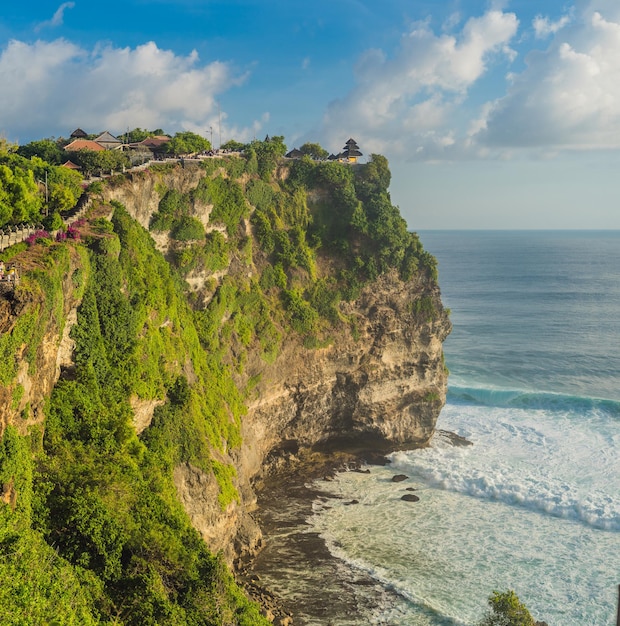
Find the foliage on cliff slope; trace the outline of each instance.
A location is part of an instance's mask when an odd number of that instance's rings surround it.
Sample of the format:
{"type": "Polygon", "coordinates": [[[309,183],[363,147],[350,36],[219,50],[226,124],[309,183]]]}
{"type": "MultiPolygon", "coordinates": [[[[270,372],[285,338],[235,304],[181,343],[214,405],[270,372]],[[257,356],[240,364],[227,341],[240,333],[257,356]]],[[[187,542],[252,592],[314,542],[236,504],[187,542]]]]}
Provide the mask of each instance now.
{"type": "Polygon", "coordinates": [[[26,436],[27,420],[7,427],[0,443],[0,554],[0,613],[9,617],[9,624],[53,623],[68,624],[260,624],[265,622],[236,586],[221,560],[210,553],[176,498],[173,468],[186,462],[216,476],[219,487],[218,505],[224,509],[238,497],[228,452],[239,446],[245,398],[254,381],[243,373],[250,350],[269,363],[276,359],[284,335],[298,335],[309,349],[331,340],[338,325],[356,323],[340,314],[339,301],[354,298],[361,286],[381,273],[395,269],[404,277],[435,284],[435,264],[389,201],[387,161],[378,155],[361,167],[304,160],[277,166],[278,150],[258,141],[244,158],[207,162],[201,183],[189,193],[159,184],[159,210],[152,216],[151,230],[169,232],[174,242],[168,263],[156,250],[148,234],[116,203],[111,221],[93,219],[83,233],[84,243],[40,244],[22,254],[42,258],[41,267],[25,273],[20,289],[39,294],[2,336],[0,346],[5,357],[0,383],[19,397],[16,373],[21,358],[29,358],[34,368],[41,348],[41,330],[56,324],[61,332],[68,260],[74,254],[73,289],[80,291],[81,303],[72,336],[75,342],[74,366],[65,370],[46,402],[44,429],[35,424],[26,436]],[[197,271],[213,273],[207,305],[186,295],[182,277],[197,271]],[[134,402],[159,403],[149,426],[139,437],[132,425],[134,402]],[[199,206],[211,206],[210,222],[220,227],[207,233],[194,213],[199,206]]]}
{"type": "MultiPolygon", "coordinates": [[[[219,475],[222,506],[236,496],[231,481],[235,468],[215,461],[210,451],[238,444],[238,422],[244,407],[229,374],[202,349],[178,282],[143,230],[118,206],[111,225],[104,220],[95,221],[88,262],[82,273],[89,276],[73,333],[75,341],[75,368],[60,379],[48,401],[44,437],[37,428],[26,438],[9,425],[2,439],[0,481],[15,498],[1,506],[0,543],[0,611],[14,624],[50,623],[187,624],[260,624],[264,620],[236,587],[221,560],[210,553],[177,501],[172,480],[173,466],[186,461],[219,475]],[[131,426],[131,396],[164,401],[147,433],[140,440],[131,426]]],[[[50,292],[62,297],[60,281],[51,274],[50,292]]],[[[68,244],[53,244],[46,254],[58,256],[68,244]]],[[[21,337],[20,341],[32,341],[36,353],[36,337],[21,337]]]]}

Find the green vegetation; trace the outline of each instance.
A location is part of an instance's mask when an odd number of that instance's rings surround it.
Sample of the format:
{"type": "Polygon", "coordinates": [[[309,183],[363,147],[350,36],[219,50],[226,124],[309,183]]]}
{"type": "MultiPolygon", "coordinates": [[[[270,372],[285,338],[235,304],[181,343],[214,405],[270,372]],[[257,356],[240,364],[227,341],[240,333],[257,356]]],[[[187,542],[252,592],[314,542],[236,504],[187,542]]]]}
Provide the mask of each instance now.
{"type": "Polygon", "coordinates": [[[510,590],[504,592],[494,591],[488,600],[490,610],[488,614],[479,624],[479,626],[535,626],[535,622],[525,605],[518,598],[514,591],[510,590]]]}
{"type": "Polygon", "coordinates": [[[63,212],[72,208],[82,192],[80,174],[62,167],[51,165],[35,155],[28,159],[15,153],[0,151],[0,228],[6,225],[26,223],[39,223],[45,213],[63,212]]]}
{"type": "Polygon", "coordinates": [[[164,136],[166,133],[160,128],[151,131],[137,127],[136,128],[122,135],[123,140],[127,143],[137,143],[142,141],[150,137],[159,136],[164,136]]]}
{"type": "MultiPolygon", "coordinates": [[[[7,429],[0,448],[0,483],[9,495],[7,504],[0,503],[0,588],[0,610],[14,621],[6,623],[229,624],[257,625],[266,623],[237,587],[219,558],[210,554],[178,502],[172,478],[174,467],[187,462],[213,476],[221,488],[215,506],[224,508],[237,497],[233,466],[211,458],[211,449],[226,450],[239,445],[239,423],[244,410],[242,398],[221,359],[205,351],[178,283],[163,258],[156,252],[147,234],[116,204],[113,224],[93,222],[89,256],[81,255],[84,266],[73,282],[85,287],[73,335],[75,342],[75,372],[57,383],[47,404],[45,436],[20,437],[13,428],[7,429]],[[130,397],[163,400],[143,438],[139,439],[131,425],[130,397]],[[188,384],[185,372],[191,372],[193,384],[188,384]]],[[[26,273],[19,288],[29,290],[42,304],[21,318],[3,346],[3,385],[13,379],[20,345],[27,344],[26,354],[34,357],[50,314],[62,318],[62,278],[67,272],[72,246],[56,244],[46,250],[45,272],[26,273]]],[[[249,317],[255,309],[249,299],[237,307],[249,317]]]]}
{"type": "Polygon", "coordinates": [[[194,193],[195,197],[206,203],[214,205],[210,218],[213,222],[223,224],[226,228],[227,233],[231,236],[235,234],[240,225],[242,219],[249,214],[249,208],[240,185],[234,180],[220,175],[214,179],[203,178],[194,193]]]}
{"type": "Polygon", "coordinates": [[[326,159],[329,155],[328,151],[323,148],[317,143],[308,143],[310,142],[304,144],[300,147],[300,151],[304,154],[318,160],[326,159]]]}
{"type": "Polygon", "coordinates": [[[287,151],[283,136],[275,136],[263,141],[259,141],[255,140],[245,147],[245,152],[249,162],[256,158],[256,171],[261,179],[268,182],[271,178],[281,158],[287,151]]]}
{"type": "Polygon", "coordinates": [[[83,149],[82,150],[74,151],[67,153],[67,157],[73,162],[80,166],[86,177],[96,174],[110,173],[116,171],[120,171],[130,166],[130,160],[126,153],[115,150],[106,150],[98,151],[83,149]]]}
{"type": "Polygon", "coordinates": [[[174,155],[181,155],[198,153],[210,150],[211,146],[210,142],[206,139],[190,131],[176,133],[166,145],[166,153],[174,155]]]}
{"type": "MultiPolygon", "coordinates": [[[[0,443],[0,614],[11,616],[8,623],[217,625],[230,624],[259,626],[267,623],[241,593],[220,558],[210,553],[179,502],[173,479],[175,470],[191,466],[217,484],[213,505],[223,511],[238,500],[236,471],[228,455],[240,446],[245,404],[261,378],[256,357],[273,364],[287,335],[309,350],[327,347],[346,324],[356,336],[355,320],[342,315],[339,303],[354,298],[365,284],[387,271],[433,283],[436,264],[390,202],[388,161],[378,155],[358,166],[305,159],[282,164],[286,148],[282,136],[244,146],[244,156],[208,160],[201,166],[203,177],[192,192],[175,190],[171,164],[150,167],[160,202],[148,228],[169,233],[173,242],[167,260],[157,252],[149,234],[115,201],[112,220],[91,219],[81,241],[15,246],[0,256],[6,260],[24,253],[36,256],[38,264],[25,270],[15,293],[27,305],[10,330],[0,336],[0,380],[15,411],[24,404],[24,387],[16,383],[21,361],[34,373],[46,329],[63,330],[65,307],[63,286],[72,285],[81,302],[71,336],[75,342],[74,367],[64,373],[45,403],[45,427],[27,433],[8,427],[0,443]],[[197,271],[211,272],[207,298],[194,301],[181,277],[197,271]],[[132,421],[136,404],[156,403],[150,425],[138,436],[132,421]],[[196,215],[207,208],[212,228],[208,233],[196,215]]],[[[73,175],[43,162],[34,152],[28,160],[7,151],[0,156],[6,198],[0,209],[8,222],[22,214],[40,215],[44,205],[39,180],[48,171],[50,226],[78,193],[73,175]]],[[[431,297],[412,302],[411,311],[422,324],[439,315],[431,297]]],[[[306,144],[308,155],[320,158],[319,144],[306,144]]],[[[101,193],[107,181],[90,190],[101,193]]],[[[148,131],[134,130],[134,139],[148,131]]],[[[429,393],[427,403],[439,400],[429,393]]]]}
{"type": "Polygon", "coordinates": [[[28,159],[33,157],[37,157],[46,162],[52,165],[61,165],[66,159],[66,154],[63,149],[62,142],[49,138],[47,139],[37,140],[24,145],[17,148],[17,154],[28,159]]]}

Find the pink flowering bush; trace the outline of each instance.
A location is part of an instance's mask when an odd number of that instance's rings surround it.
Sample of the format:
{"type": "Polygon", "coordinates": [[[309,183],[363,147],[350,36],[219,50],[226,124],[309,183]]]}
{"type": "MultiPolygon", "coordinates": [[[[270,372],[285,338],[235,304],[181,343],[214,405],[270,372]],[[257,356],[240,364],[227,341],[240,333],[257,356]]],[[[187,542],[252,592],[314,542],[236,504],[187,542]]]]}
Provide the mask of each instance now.
{"type": "Polygon", "coordinates": [[[26,238],[25,242],[26,242],[28,246],[32,246],[40,240],[51,240],[51,237],[50,233],[44,230],[37,230],[26,238]]]}
{"type": "MultiPolygon", "coordinates": [[[[80,238],[80,233],[77,226],[78,222],[76,221],[75,223],[67,228],[66,234],[66,238],[72,239],[75,240],[79,240],[80,238]]],[[[81,220],[79,220],[83,222],[85,221],[81,220]]]]}

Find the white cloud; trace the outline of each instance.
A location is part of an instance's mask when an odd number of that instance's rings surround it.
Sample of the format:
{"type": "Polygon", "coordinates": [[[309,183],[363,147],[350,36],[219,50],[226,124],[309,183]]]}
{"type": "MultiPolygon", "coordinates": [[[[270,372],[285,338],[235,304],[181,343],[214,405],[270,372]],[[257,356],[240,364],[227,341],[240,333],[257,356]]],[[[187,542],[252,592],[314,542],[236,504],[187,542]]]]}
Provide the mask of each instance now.
{"type": "Polygon", "coordinates": [[[67,9],[71,9],[75,7],[75,2],[64,2],[56,11],[51,19],[47,21],[41,23],[35,27],[35,31],[38,32],[43,28],[52,27],[56,27],[61,26],[64,22],[64,13],[67,9]]]}
{"type": "Polygon", "coordinates": [[[568,16],[564,16],[555,22],[552,22],[549,18],[538,15],[534,19],[532,24],[537,38],[543,38],[556,33],[570,23],[572,17],[568,16]]]}
{"type": "MultiPolygon", "coordinates": [[[[546,150],[620,148],[620,12],[617,3],[607,5],[605,13],[593,9],[594,3],[582,3],[582,9],[570,27],[557,31],[548,48],[541,52],[532,52],[527,58],[527,68],[520,74],[512,77],[512,84],[506,96],[491,103],[484,112],[478,126],[479,132],[474,136],[479,143],[491,147],[532,147],[546,150]]],[[[605,0],[596,3],[596,7],[605,6],[605,0]]]]}
{"type": "Polygon", "coordinates": [[[512,57],[514,52],[507,46],[517,32],[518,21],[515,15],[497,10],[490,10],[481,17],[470,18],[463,26],[460,33],[435,35],[430,29],[428,22],[415,24],[413,28],[401,38],[399,50],[392,59],[380,50],[369,50],[361,58],[356,69],[357,86],[343,98],[330,104],[324,119],[325,135],[331,137],[351,134],[367,145],[374,152],[388,145],[391,153],[401,150],[427,157],[456,144],[451,129],[442,127],[467,95],[468,91],[486,72],[491,58],[497,55],[512,57]]]}
{"type": "Polygon", "coordinates": [[[55,134],[65,136],[77,126],[95,133],[108,128],[111,132],[120,132],[129,127],[162,128],[170,132],[185,129],[204,129],[218,126],[220,117],[216,97],[244,81],[245,76],[236,74],[228,64],[220,62],[201,63],[196,52],[183,56],[161,49],[153,41],[134,48],[116,48],[109,45],[99,46],[92,50],[86,50],[64,39],[52,41],[38,41],[31,44],[13,40],[0,53],[0,84],[11,85],[0,101],[0,115],[5,131],[14,139],[25,141],[55,134]]]}

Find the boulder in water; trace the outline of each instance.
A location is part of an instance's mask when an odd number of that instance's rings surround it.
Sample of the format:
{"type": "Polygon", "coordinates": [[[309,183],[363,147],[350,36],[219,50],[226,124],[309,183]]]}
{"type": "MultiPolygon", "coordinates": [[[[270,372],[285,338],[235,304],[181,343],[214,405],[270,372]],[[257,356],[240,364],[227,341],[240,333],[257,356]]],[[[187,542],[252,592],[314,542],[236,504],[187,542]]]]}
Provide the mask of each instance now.
{"type": "Polygon", "coordinates": [[[392,482],[398,483],[396,482],[401,482],[408,479],[408,476],[407,476],[403,474],[397,474],[399,475],[394,475],[392,478],[392,482]]]}

